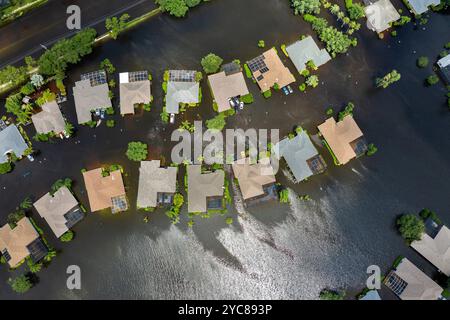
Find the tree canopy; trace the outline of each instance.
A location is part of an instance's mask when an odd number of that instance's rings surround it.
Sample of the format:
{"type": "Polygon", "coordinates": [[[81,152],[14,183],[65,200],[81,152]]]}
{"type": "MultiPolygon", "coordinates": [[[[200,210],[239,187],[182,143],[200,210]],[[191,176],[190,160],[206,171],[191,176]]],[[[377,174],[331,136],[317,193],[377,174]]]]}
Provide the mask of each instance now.
{"type": "Polygon", "coordinates": [[[147,144],[140,142],[130,142],[128,145],[128,149],[126,153],[126,157],[127,156],[129,160],[136,161],[142,161],[146,159],[148,154],[148,148],[147,144]]]}
{"type": "Polygon", "coordinates": [[[420,240],[422,235],[425,231],[425,227],[424,222],[413,214],[405,214],[398,218],[396,224],[397,222],[398,229],[404,239],[409,243],[416,240],[420,240]]]}
{"type": "Polygon", "coordinates": [[[202,66],[205,72],[205,73],[209,74],[214,73],[218,71],[223,61],[224,60],[220,57],[212,53],[210,53],[203,58],[202,57],[201,64],[202,66]]]}

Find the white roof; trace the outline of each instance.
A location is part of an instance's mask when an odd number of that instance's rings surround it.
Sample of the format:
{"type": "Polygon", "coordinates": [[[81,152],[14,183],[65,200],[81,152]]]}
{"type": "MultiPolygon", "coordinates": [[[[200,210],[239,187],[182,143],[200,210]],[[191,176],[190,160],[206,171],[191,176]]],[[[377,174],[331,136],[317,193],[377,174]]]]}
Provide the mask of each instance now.
{"type": "Polygon", "coordinates": [[[437,64],[438,64],[440,68],[444,68],[450,65],[450,54],[448,54],[448,55],[444,57],[439,60],[438,60],[437,64]]]}
{"type": "Polygon", "coordinates": [[[317,68],[332,59],[326,49],[319,49],[319,48],[314,40],[310,35],[304,39],[296,42],[286,47],[286,51],[288,52],[290,58],[299,72],[300,72],[306,69],[306,63],[312,60],[317,68]]]}
{"type": "Polygon", "coordinates": [[[376,2],[369,5],[364,9],[367,19],[367,27],[371,30],[380,33],[390,28],[390,23],[395,21],[399,19],[400,15],[392,4],[389,0],[380,0],[376,2]]]}
{"type": "Polygon", "coordinates": [[[122,83],[129,83],[129,73],[127,72],[123,72],[125,73],[120,73],[119,76],[119,82],[122,83]]]}
{"type": "Polygon", "coordinates": [[[408,0],[409,3],[414,13],[418,15],[422,14],[428,11],[428,7],[432,5],[435,6],[440,4],[440,0],[408,0]]]}
{"type": "Polygon", "coordinates": [[[419,253],[434,265],[442,272],[446,275],[450,277],[450,229],[443,225],[440,230],[433,240],[428,234],[424,233],[420,241],[416,241],[412,242],[411,247],[415,249],[419,253]]]}
{"type": "Polygon", "coordinates": [[[361,298],[358,300],[381,300],[381,297],[379,295],[377,290],[370,290],[361,298]]]}
{"type": "Polygon", "coordinates": [[[0,163],[4,163],[8,161],[8,154],[13,152],[19,159],[23,156],[25,152],[28,148],[28,146],[25,141],[17,127],[13,124],[0,131],[0,163]]]}

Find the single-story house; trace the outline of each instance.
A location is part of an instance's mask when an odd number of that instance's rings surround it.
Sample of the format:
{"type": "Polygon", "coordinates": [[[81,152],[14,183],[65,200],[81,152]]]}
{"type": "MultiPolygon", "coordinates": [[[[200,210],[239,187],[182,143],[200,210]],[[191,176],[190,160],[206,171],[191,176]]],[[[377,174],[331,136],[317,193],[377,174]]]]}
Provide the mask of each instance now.
{"type": "Polygon", "coordinates": [[[12,268],[17,266],[26,258],[30,256],[34,262],[39,261],[47,254],[48,250],[42,241],[38,233],[28,218],[25,217],[19,220],[14,228],[7,224],[0,228],[0,252],[1,254],[12,268]]]}
{"type": "Polygon", "coordinates": [[[10,161],[8,156],[13,153],[19,158],[23,157],[25,153],[28,148],[28,146],[17,127],[13,124],[3,129],[0,129],[0,163],[4,163],[10,161]]]}
{"type": "Polygon", "coordinates": [[[224,182],[225,174],[223,170],[217,170],[213,172],[208,172],[202,173],[202,169],[201,165],[187,165],[188,185],[188,212],[207,212],[208,210],[223,209],[224,182]]]}
{"type": "Polygon", "coordinates": [[[309,36],[292,44],[286,47],[289,57],[292,61],[297,69],[300,73],[307,68],[306,64],[310,61],[312,61],[316,67],[319,67],[331,60],[331,56],[329,54],[326,49],[319,49],[319,48],[314,40],[311,36],[309,36]]]}
{"type": "Polygon", "coordinates": [[[277,84],[280,89],[296,81],[295,78],[287,67],[285,67],[277,52],[274,47],[270,49],[261,55],[247,62],[247,64],[260,88],[261,92],[265,92],[277,84]]]}
{"type": "Polygon", "coordinates": [[[406,258],[403,258],[396,268],[389,273],[384,280],[384,284],[396,294],[401,300],[435,300],[442,299],[442,295],[443,289],[424,273],[406,258]]]}
{"type": "Polygon", "coordinates": [[[156,207],[159,205],[170,205],[173,201],[173,197],[176,192],[177,180],[177,168],[175,167],[161,168],[159,160],[155,160],[151,161],[141,161],[137,202],[137,208],[143,208],[156,207]]]}
{"type": "Polygon", "coordinates": [[[440,4],[440,0],[407,0],[409,4],[410,7],[415,15],[420,15],[428,11],[429,6],[436,6],[440,4]]]}
{"type": "Polygon", "coordinates": [[[275,183],[276,179],[274,175],[274,170],[270,163],[270,159],[266,158],[262,159],[257,163],[252,164],[249,157],[244,159],[239,159],[232,164],[233,173],[238,182],[243,198],[246,202],[257,200],[263,200],[276,199],[277,195],[275,183]]]}
{"type": "Polygon", "coordinates": [[[37,133],[46,134],[52,132],[58,135],[64,132],[66,124],[60,109],[56,101],[46,102],[42,107],[42,111],[36,114],[32,115],[32,121],[35,127],[37,133]]]}
{"type": "Polygon", "coordinates": [[[196,81],[196,71],[192,70],[169,70],[169,79],[167,83],[166,104],[166,111],[169,113],[178,114],[179,112],[180,103],[191,104],[195,104],[199,103],[199,98],[200,86],[198,81],[196,81]]]}
{"type": "Polygon", "coordinates": [[[423,234],[421,240],[412,242],[411,247],[415,249],[415,250],[439,269],[444,274],[449,277],[450,275],[450,229],[443,224],[436,235],[431,236],[426,233],[423,234]]]}
{"type": "Polygon", "coordinates": [[[82,80],[76,82],[73,91],[77,116],[78,122],[80,124],[86,123],[92,120],[92,111],[99,109],[106,109],[112,107],[111,100],[109,96],[109,89],[104,71],[100,71],[81,76],[82,80]]]}
{"type": "Polygon", "coordinates": [[[279,159],[284,158],[296,182],[302,181],[313,175],[321,173],[325,171],[327,166],[323,158],[319,154],[306,131],[302,130],[293,138],[285,138],[274,146],[274,155],[279,159]]]}
{"type": "Polygon", "coordinates": [[[151,102],[151,83],[149,79],[147,71],[142,71],[138,72],[128,72],[119,74],[119,78],[120,84],[119,83],[120,95],[120,111],[122,115],[129,114],[134,114],[134,106],[137,104],[147,104],[151,102]]]}
{"type": "Polygon", "coordinates": [[[128,210],[128,205],[124,184],[122,178],[122,174],[120,170],[110,172],[109,175],[103,176],[103,168],[98,168],[90,171],[83,172],[84,181],[88,195],[91,211],[94,212],[105,209],[111,208],[113,214],[116,213],[128,210]]]}
{"type": "Polygon", "coordinates": [[[67,187],[63,186],[56,191],[53,195],[49,193],[46,194],[33,204],[38,213],[49,225],[56,237],[59,238],[77,223],[83,219],[84,215],[81,210],[77,201],[71,192],[67,187]]]}
{"type": "Polygon", "coordinates": [[[440,72],[445,81],[447,85],[450,85],[450,54],[448,54],[448,55],[440,59],[439,59],[437,63],[440,69],[440,72]]]}
{"type": "Polygon", "coordinates": [[[249,94],[248,88],[243,74],[241,68],[235,62],[231,63],[237,66],[237,68],[225,67],[224,65],[223,71],[212,75],[208,76],[209,85],[210,85],[213,96],[218,106],[218,112],[222,112],[231,109],[230,99],[232,98],[244,96],[249,94]]]}
{"type": "Polygon", "coordinates": [[[363,154],[367,151],[367,145],[362,132],[356,123],[352,115],[349,114],[337,123],[333,117],[328,119],[322,124],[318,126],[319,131],[325,141],[328,145],[330,150],[334,155],[338,163],[342,165],[363,154]]]}
{"type": "Polygon", "coordinates": [[[365,14],[367,18],[367,26],[370,30],[375,31],[378,33],[381,33],[390,28],[392,22],[394,22],[400,19],[400,15],[390,1],[391,0],[379,0],[373,3],[371,1],[370,4],[364,8],[365,14]]]}

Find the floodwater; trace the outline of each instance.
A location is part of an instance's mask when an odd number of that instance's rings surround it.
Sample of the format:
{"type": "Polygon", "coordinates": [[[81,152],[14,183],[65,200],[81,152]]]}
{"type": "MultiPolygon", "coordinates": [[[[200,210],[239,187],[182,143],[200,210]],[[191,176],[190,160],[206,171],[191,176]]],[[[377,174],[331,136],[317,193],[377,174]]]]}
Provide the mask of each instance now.
{"type": "MultiPolygon", "coordinates": [[[[197,220],[192,230],[187,228],[185,216],[179,225],[173,226],[161,210],[151,214],[149,224],[142,223],[143,214],[135,211],[134,204],[137,192],[138,164],[127,160],[124,154],[128,141],[139,140],[149,143],[151,158],[170,158],[170,133],[178,126],[162,125],[159,116],[162,100],[161,82],[164,68],[200,69],[200,58],[211,51],[229,61],[235,58],[245,61],[262,53],[256,44],[261,38],[270,46],[293,42],[302,34],[313,34],[308,24],[292,14],[287,0],[260,1],[256,0],[221,0],[205,4],[191,11],[187,19],[181,21],[162,14],[113,41],[104,44],[71,71],[66,85],[71,88],[81,73],[96,69],[103,58],[110,58],[118,72],[147,69],[155,76],[152,88],[155,100],[152,112],[123,119],[116,115],[116,128],[79,128],[75,138],[52,144],[34,143],[41,153],[34,163],[19,162],[12,174],[0,177],[0,198],[1,218],[4,223],[7,215],[26,195],[36,199],[44,194],[56,179],[70,176],[75,182],[75,192],[84,205],[88,204],[80,172],[81,168],[94,168],[101,164],[121,163],[127,174],[125,181],[132,208],[127,212],[113,216],[107,213],[90,214],[75,227],[76,238],[69,244],[58,243],[44,221],[34,212],[34,217],[45,230],[48,240],[62,252],[48,267],[39,273],[40,283],[23,296],[15,295],[5,283],[10,274],[4,266],[0,269],[0,297],[34,299],[256,299],[316,299],[323,288],[341,288],[354,295],[364,288],[367,266],[375,264],[385,273],[398,255],[405,255],[431,276],[437,271],[406,245],[396,231],[395,218],[405,212],[417,212],[424,207],[435,210],[446,224],[450,224],[449,200],[450,180],[450,147],[449,130],[450,114],[446,108],[445,89],[442,83],[430,88],[424,86],[424,80],[431,72],[431,66],[425,70],[415,67],[416,58],[426,54],[432,61],[449,41],[449,15],[431,14],[428,24],[416,28],[411,24],[399,29],[397,37],[380,40],[363,26],[358,35],[359,45],[322,67],[318,72],[322,84],[317,88],[285,97],[277,93],[267,101],[259,95],[255,84],[247,82],[256,99],[244,112],[228,119],[228,128],[278,128],[282,137],[299,123],[313,135],[317,132],[316,126],[326,119],[325,110],[332,105],[336,111],[352,100],[356,106],[355,117],[369,142],[373,142],[380,148],[376,156],[360,158],[342,167],[335,167],[325,149],[319,147],[329,166],[327,173],[294,186],[279,172],[277,179],[299,194],[309,194],[314,201],[304,202],[293,198],[291,206],[271,203],[249,209],[247,213],[237,216],[234,210],[223,216],[197,220]],[[385,90],[374,89],[374,77],[387,73],[394,68],[402,74],[402,80],[385,90]],[[80,266],[82,275],[82,290],[69,291],[66,287],[66,267],[73,264],[80,266]],[[229,216],[234,217],[233,225],[227,226],[224,219],[229,216]]],[[[213,115],[211,97],[203,82],[203,105],[176,120],[208,119],[213,115]]],[[[75,111],[72,98],[62,106],[65,113],[75,124],[75,111]]],[[[384,298],[394,298],[391,294],[383,290],[384,298]]],[[[396,7],[406,9],[397,0],[396,7]]],[[[295,69],[289,61],[285,61],[289,68],[295,69]]]]}

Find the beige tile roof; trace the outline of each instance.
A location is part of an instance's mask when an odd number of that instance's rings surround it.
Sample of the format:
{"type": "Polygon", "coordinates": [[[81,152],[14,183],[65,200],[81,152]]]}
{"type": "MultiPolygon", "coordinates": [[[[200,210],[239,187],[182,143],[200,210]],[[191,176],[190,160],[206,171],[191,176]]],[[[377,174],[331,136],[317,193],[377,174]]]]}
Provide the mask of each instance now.
{"type": "Polygon", "coordinates": [[[160,160],[155,160],[151,161],[141,161],[137,202],[138,208],[157,207],[157,193],[176,193],[177,173],[177,167],[160,168],[160,160]]]}
{"type": "Polygon", "coordinates": [[[255,164],[251,164],[249,158],[245,159],[241,159],[235,162],[232,166],[233,171],[234,175],[238,180],[240,189],[244,199],[248,199],[263,195],[264,193],[263,186],[277,182],[274,175],[273,169],[268,158],[264,159],[261,159],[259,163],[255,164]]]}
{"type": "Polygon", "coordinates": [[[36,129],[36,132],[46,134],[52,132],[56,134],[62,133],[65,129],[65,121],[58,105],[55,101],[46,103],[42,107],[42,111],[36,114],[32,115],[32,121],[36,129]]]}
{"type": "Polygon", "coordinates": [[[399,297],[403,300],[437,300],[441,295],[443,289],[424,273],[413,264],[408,259],[404,258],[395,270],[395,274],[407,283],[406,287],[399,297]]]}
{"type": "Polygon", "coordinates": [[[208,78],[210,85],[214,98],[218,105],[218,111],[221,112],[225,111],[231,108],[230,104],[228,99],[234,97],[247,95],[249,92],[242,72],[235,73],[227,76],[224,70],[218,73],[208,76],[208,78]]]}
{"type": "Polygon", "coordinates": [[[188,212],[207,212],[207,197],[223,196],[224,178],[225,178],[223,170],[219,170],[209,173],[201,173],[201,165],[187,165],[188,183],[188,212]]]}
{"type": "Polygon", "coordinates": [[[150,80],[142,80],[144,81],[139,81],[124,83],[120,83],[120,110],[122,115],[127,114],[134,114],[134,104],[146,104],[150,103],[151,99],[151,85],[150,80]]]}
{"type": "Polygon", "coordinates": [[[428,234],[424,233],[420,241],[414,241],[411,245],[413,248],[434,265],[443,273],[448,276],[450,276],[450,229],[445,226],[442,226],[435,238],[431,238],[428,234]]]}
{"type": "Polygon", "coordinates": [[[11,267],[14,267],[31,254],[27,248],[27,246],[35,240],[39,238],[39,234],[34,228],[30,221],[26,216],[18,222],[16,227],[13,229],[10,228],[9,223],[0,228],[0,251],[4,251],[6,249],[11,257],[11,258],[8,262],[11,267]]]}
{"type": "Polygon", "coordinates": [[[73,91],[78,122],[79,124],[83,124],[92,120],[92,116],[91,111],[92,111],[98,108],[102,109],[106,109],[112,106],[111,101],[109,97],[109,88],[107,83],[95,86],[91,86],[90,80],[82,80],[77,82],[76,82],[73,91]]]}
{"type": "Polygon", "coordinates": [[[62,187],[52,196],[48,193],[35,202],[34,206],[41,217],[45,219],[54,233],[57,238],[58,238],[68,231],[66,224],[67,221],[64,215],[74,208],[78,206],[78,202],[70,191],[67,187],[62,187]]]}
{"type": "Polygon", "coordinates": [[[345,164],[357,156],[350,143],[363,136],[363,134],[354,119],[352,115],[347,115],[342,121],[336,122],[334,118],[329,118],[322,124],[318,126],[320,132],[327,142],[340,164],[345,164]]]}
{"type": "Polygon", "coordinates": [[[93,212],[112,207],[112,198],[125,195],[125,190],[120,169],[119,170],[111,172],[109,176],[102,177],[102,168],[84,172],[83,175],[89,199],[91,211],[93,212]]]}
{"type": "Polygon", "coordinates": [[[277,83],[279,86],[281,88],[295,82],[295,78],[287,67],[285,67],[274,48],[273,48],[263,53],[264,60],[267,67],[269,71],[262,73],[259,71],[254,72],[253,75],[261,89],[261,93],[267,91],[277,83]],[[265,76],[261,81],[256,79],[261,75],[265,76]]]}

